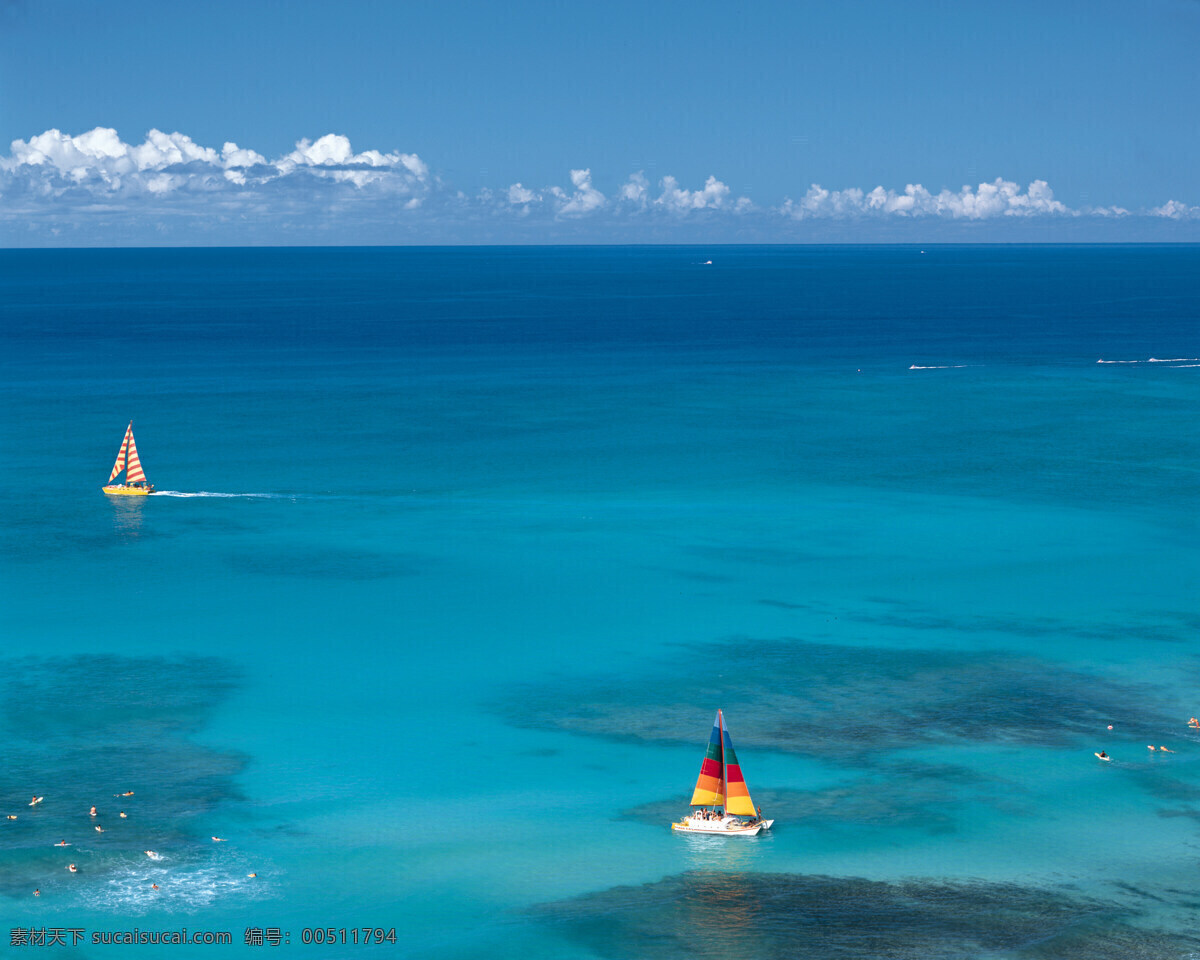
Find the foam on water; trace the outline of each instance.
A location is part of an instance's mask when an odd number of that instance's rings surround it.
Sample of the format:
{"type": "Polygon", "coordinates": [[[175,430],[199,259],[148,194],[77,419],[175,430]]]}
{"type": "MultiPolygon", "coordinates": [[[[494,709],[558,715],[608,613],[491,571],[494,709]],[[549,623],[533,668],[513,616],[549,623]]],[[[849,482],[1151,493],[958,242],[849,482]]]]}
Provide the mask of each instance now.
{"type": "Polygon", "coordinates": [[[1100,364],[1127,364],[1150,363],[1161,363],[1187,365],[1200,360],[1200,358],[1174,358],[1168,359],[1151,357],[1144,360],[1105,360],[1101,359],[1096,362],[1100,364]]]}
{"type": "Polygon", "coordinates": [[[140,916],[150,913],[194,913],[212,908],[222,902],[241,904],[247,901],[269,900],[278,893],[273,876],[258,871],[258,877],[248,878],[245,862],[216,865],[175,868],[134,865],[115,871],[99,883],[83,887],[78,897],[87,908],[119,915],[140,916]]]}
{"type": "Polygon", "coordinates": [[[303,495],[291,494],[259,493],[236,493],[201,491],[189,492],[170,490],[156,490],[148,496],[156,496],[186,498],[254,499],[276,499],[297,500],[303,498],[303,495]]]}

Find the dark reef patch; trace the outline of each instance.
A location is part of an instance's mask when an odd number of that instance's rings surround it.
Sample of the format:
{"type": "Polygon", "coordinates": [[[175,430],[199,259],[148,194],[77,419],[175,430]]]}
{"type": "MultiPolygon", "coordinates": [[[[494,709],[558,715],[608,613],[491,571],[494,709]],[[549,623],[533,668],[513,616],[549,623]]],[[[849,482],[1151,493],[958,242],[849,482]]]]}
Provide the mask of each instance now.
{"type": "Polygon", "coordinates": [[[1192,808],[1166,808],[1158,810],[1158,816],[1165,818],[1188,818],[1193,819],[1200,823],[1200,810],[1192,808]]]}
{"type": "Polygon", "coordinates": [[[198,743],[193,739],[240,682],[228,662],[212,657],[154,657],[80,656],[64,658],[21,658],[0,664],[0,736],[4,744],[4,776],[0,788],[0,816],[17,815],[17,821],[0,820],[0,894],[28,897],[30,878],[63,871],[62,852],[53,845],[64,838],[89,874],[103,873],[107,862],[148,849],[184,850],[207,840],[198,824],[216,804],[243,799],[235,781],[248,759],[242,754],[198,743]],[[46,797],[36,808],[27,806],[33,794],[46,797]],[[115,796],[133,790],[133,797],[115,796]],[[94,804],[98,816],[88,816],[94,804]]]}
{"type": "Polygon", "coordinates": [[[950,631],[963,635],[986,633],[1035,639],[1055,635],[1095,641],[1126,641],[1133,637],[1152,642],[1178,643],[1186,641],[1192,632],[1185,616],[1167,613],[1161,615],[1160,623],[1083,623],[1051,617],[984,615],[949,617],[941,616],[907,602],[888,598],[874,597],[865,601],[883,609],[862,608],[841,612],[840,616],[847,621],[898,630],[920,631],[950,631]]]}
{"type": "Polygon", "coordinates": [[[1195,782],[1182,779],[1170,772],[1170,768],[1149,769],[1143,768],[1135,768],[1129,773],[1147,794],[1156,799],[1175,803],[1200,801],[1200,785],[1195,782]]]}
{"type": "Polygon", "coordinates": [[[1200,950],[1200,939],[1192,931],[1146,930],[1135,925],[1137,914],[1116,904],[1088,898],[1068,890],[997,882],[913,880],[900,882],[782,874],[724,874],[689,872],[637,887],[618,887],[534,908],[535,916],[572,942],[603,958],[653,960],[738,957],[742,960],[968,960],[981,957],[998,960],[1180,960],[1200,950]]]}
{"type": "Polygon", "coordinates": [[[683,645],[660,667],[612,677],[562,677],[509,687],[492,705],[508,721],[520,727],[557,730],[629,740],[693,743],[703,738],[709,715],[700,716],[698,704],[722,704],[735,722],[735,742],[752,742],[760,749],[861,760],[869,754],[931,744],[1004,744],[1062,746],[1103,729],[1111,716],[1128,717],[1123,732],[1131,736],[1153,735],[1173,720],[1146,706],[1157,701],[1153,688],[1145,684],[1121,683],[1046,659],[1002,652],[883,648],[781,639],[740,639],[683,645]]]}
{"type": "MultiPolygon", "coordinates": [[[[856,777],[838,784],[815,790],[754,789],[754,802],[762,808],[766,817],[778,818],[802,829],[823,829],[841,824],[852,825],[856,828],[911,829],[934,835],[950,833],[957,829],[956,817],[968,804],[983,803],[1011,807],[1014,785],[1006,784],[1003,792],[995,789],[1000,781],[975,775],[969,769],[938,765],[936,769],[944,771],[938,779],[891,764],[882,764],[869,776],[856,777]],[[947,784],[955,784],[956,790],[947,790],[947,784]]],[[[682,794],[669,799],[650,802],[622,811],[619,818],[660,826],[677,819],[688,809],[689,795],[682,794]]]]}

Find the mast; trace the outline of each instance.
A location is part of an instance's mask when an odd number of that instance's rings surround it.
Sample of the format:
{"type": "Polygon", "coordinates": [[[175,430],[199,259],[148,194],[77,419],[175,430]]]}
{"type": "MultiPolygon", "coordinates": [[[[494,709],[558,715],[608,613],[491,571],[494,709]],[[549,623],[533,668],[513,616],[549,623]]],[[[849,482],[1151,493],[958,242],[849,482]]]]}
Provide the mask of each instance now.
{"type": "Polygon", "coordinates": [[[725,735],[722,710],[718,707],[718,718],[720,726],[721,746],[721,778],[722,814],[726,811],[728,802],[727,759],[724,747],[725,739],[725,735]]]}

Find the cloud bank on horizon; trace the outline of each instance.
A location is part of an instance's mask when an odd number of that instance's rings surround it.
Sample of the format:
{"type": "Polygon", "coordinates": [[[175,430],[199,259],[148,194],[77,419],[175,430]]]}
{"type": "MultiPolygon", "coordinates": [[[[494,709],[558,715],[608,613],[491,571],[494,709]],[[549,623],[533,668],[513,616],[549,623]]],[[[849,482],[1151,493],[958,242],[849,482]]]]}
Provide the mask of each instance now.
{"type": "Polygon", "coordinates": [[[228,141],[219,149],[199,145],[187,135],[151,129],[141,144],[125,143],[112,128],[97,128],[74,137],[53,128],[28,140],[13,140],[8,157],[0,157],[0,223],[17,243],[176,240],[185,232],[192,242],[356,242],[412,241],[426,237],[493,242],[518,241],[688,239],[676,229],[688,224],[722,228],[716,233],[770,242],[803,240],[802,225],[826,222],[865,227],[863,239],[872,239],[871,224],[1010,221],[1147,219],[1200,223],[1200,208],[1172,198],[1151,209],[1130,210],[1120,206],[1073,208],[1056,199],[1048,182],[1037,178],[1024,187],[1004,179],[934,192],[917,183],[898,190],[883,187],[828,189],[812,183],[802,195],[763,205],[739,195],[714,175],[692,190],[668,175],[653,183],[639,170],[605,193],[595,185],[590,168],[570,170],[569,185],[527,186],[520,182],[468,196],[443,180],[416,153],[355,151],[347,137],[332,133],[298,141],[291,152],[272,159],[228,141]],[[656,232],[633,229],[654,225],[656,232]]]}

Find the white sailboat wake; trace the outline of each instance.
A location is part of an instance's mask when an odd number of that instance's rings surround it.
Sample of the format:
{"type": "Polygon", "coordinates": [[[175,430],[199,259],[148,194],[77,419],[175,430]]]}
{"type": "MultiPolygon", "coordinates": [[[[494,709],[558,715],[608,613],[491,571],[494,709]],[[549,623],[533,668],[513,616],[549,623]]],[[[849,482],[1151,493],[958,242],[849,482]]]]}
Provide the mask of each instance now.
{"type": "Polygon", "coordinates": [[[251,492],[242,493],[201,491],[190,492],[170,490],[157,490],[150,496],[163,496],[183,498],[231,498],[254,499],[285,499],[294,500],[299,498],[295,495],[251,492]]]}

